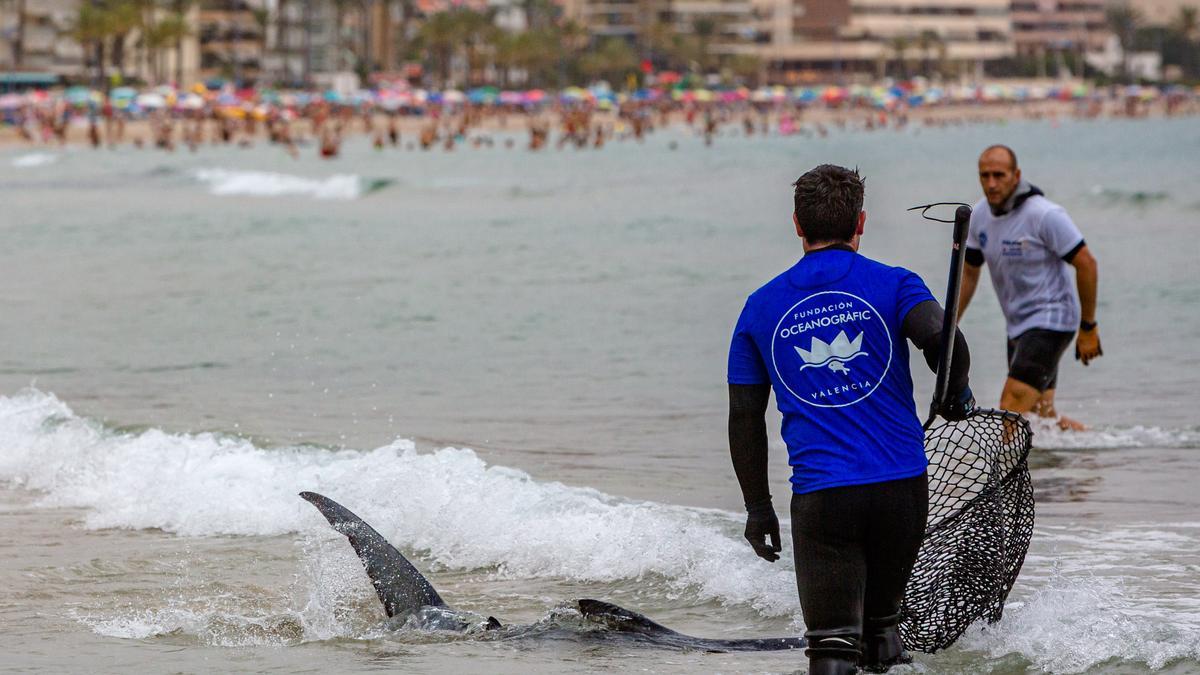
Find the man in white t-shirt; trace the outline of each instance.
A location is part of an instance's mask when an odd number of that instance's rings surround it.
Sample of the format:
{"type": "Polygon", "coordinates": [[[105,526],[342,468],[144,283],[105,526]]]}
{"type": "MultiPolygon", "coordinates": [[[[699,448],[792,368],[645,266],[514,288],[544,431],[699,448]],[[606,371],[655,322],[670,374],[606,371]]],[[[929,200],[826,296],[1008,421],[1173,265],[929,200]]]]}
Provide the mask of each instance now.
{"type": "Polygon", "coordinates": [[[1085,242],[1083,236],[1062,207],[1046,199],[1042,191],[1022,179],[1014,151],[1004,145],[988,147],[979,158],[979,175],[985,198],[975,206],[970,223],[959,312],[960,319],[976,289],[982,265],[986,262],[1006,321],[1009,372],[999,403],[1003,409],[1057,419],[1061,429],[1083,430],[1081,423],[1057,414],[1054,405],[1058,362],[1072,338],[1076,339],[1076,358],[1085,365],[1102,354],[1096,319],[1097,265],[1085,242]]]}

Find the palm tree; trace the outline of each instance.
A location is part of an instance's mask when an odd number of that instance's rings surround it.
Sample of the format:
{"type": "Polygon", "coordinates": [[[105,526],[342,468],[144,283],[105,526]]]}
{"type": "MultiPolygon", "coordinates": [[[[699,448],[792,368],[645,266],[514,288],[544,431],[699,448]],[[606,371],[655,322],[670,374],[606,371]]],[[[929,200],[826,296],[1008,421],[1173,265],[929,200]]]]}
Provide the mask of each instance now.
{"type": "Polygon", "coordinates": [[[167,48],[176,46],[191,33],[188,23],[181,15],[171,13],[144,28],[143,38],[145,46],[149,51],[155,80],[160,82],[164,79],[163,64],[163,54],[167,48]]]}
{"type": "Polygon", "coordinates": [[[1172,29],[1188,40],[1194,40],[1200,31],[1200,21],[1198,21],[1198,11],[1196,6],[1181,6],[1172,24],[1172,29]]]}
{"type": "Polygon", "coordinates": [[[656,19],[646,24],[643,24],[640,30],[639,40],[644,56],[653,60],[657,58],[666,61],[670,67],[675,67],[679,61],[681,38],[671,23],[656,19]]]}
{"type": "Polygon", "coordinates": [[[744,82],[748,82],[751,86],[756,86],[761,78],[763,71],[764,61],[759,57],[752,54],[735,54],[729,62],[729,68],[735,76],[744,82]]]}
{"type": "MultiPolygon", "coordinates": [[[[184,38],[190,35],[190,31],[176,32],[174,37],[175,67],[174,80],[177,86],[182,86],[183,72],[183,44],[184,38]]],[[[186,17],[196,0],[171,0],[173,18],[186,27],[188,23],[186,17]]]]}
{"type": "Polygon", "coordinates": [[[26,0],[2,0],[0,5],[14,5],[16,21],[14,36],[11,42],[12,65],[14,69],[20,70],[23,64],[24,54],[24,42],[26,18],[26,0]]]}
{"type": "Polygon", "coordinates": [[[706,73],[710,69],[712,57],[711,52],[711,42],[718,32],[718,23],[714,16],[698,16],[693,21],[693,30],[696,40],[697,61],[702,74],[706,73]]]}
{"type": "Polygon", "coordinates": [[[71,30],[72,37],[84,47],[86,53],[90,52],[89,59],[95,68],[95,86],[102,86],[106,79],[105,61],[106,51],[106,41],[111,33],[109,25],[109,17],[103,8],[95,4],[95,0],[91,0],[79,6],[75,24],[71,30]]]}
{"type": "Polygon", "coordinates": [[[904,80],[909,78],[909,72],[907,58],[907,52],[909,48],[909,38],[902,36],[898,36],[891,39],[889,45],[897,61],[898,68],[904,80]]]}
{"type": "Polygon", "coordinates": [[[580,69],[588,76],[593,79],[606,78],[611,82],[620,82],[624,76],[637,69],[639,61],[637,54],[627,42],[618,38],[611,38],[604,41],[599,48],[584,55],[580,61],[580,69]]]}
{"type": "Polygon", "coordinates": [[[105,11],[108,15],[108,30],[110,31],[111,47],[109,51],[111,63],[123,81],[125,73],[125,56],[128,37],[140,28],[144,27],[143,5],[149,4],[149,0],[116,0],[107,4],[105,11]]]}
{"type": "Polygon", "coordinates": [[[1111,4],[1106,10],[1106,20],[1110,28],[1116,36],[1122,50],[1121,73],[1120,73],[1122,81],[1128,81],[1130,53],[1133,49],[1136,32],[1142,21],[1141,13],[1130,5],[1122,4],[1111,4]]]}
{"type": "Polygon", "coordinates": [[[942,40],[940,34],[932,30],[923,30],[918,37],[918,47],[922,55],[922,75],[929,78],[932,68],[932,61],[930,55],[942,40]]]}
{"type": "Polygon", "coordinates": [[[444,88],[450,80],[450,73],[451,61],[459,42],[460,35],[459,24],[454,15],[461,10],[451,10],[436,13],[429,17],[421,27],[420,34],[422,41],[430,52],[437,64],[438,74],[438,86],[444,88]]]}

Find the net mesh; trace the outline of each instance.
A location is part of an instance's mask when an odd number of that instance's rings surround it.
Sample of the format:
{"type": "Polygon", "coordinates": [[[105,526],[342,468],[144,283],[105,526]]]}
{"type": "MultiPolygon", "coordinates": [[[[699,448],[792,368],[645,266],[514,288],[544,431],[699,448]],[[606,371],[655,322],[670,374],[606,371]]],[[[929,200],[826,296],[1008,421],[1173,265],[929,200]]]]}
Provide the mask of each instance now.
{"type": "Polygon", "coordinates": [[[950,646],[971,624],[981,619],[991,622],[999,621],[1007,597],[1022,566],[1033,531],[1034,501],[1027,461],[1033,435],[1027,421],[1016,413],[979,409],[961,423],[938,420],[926,429],[925,447],[929,462],[929,516],[925,536],[906,590],[900,629],[907,649],[931,653],[950,646]]]}

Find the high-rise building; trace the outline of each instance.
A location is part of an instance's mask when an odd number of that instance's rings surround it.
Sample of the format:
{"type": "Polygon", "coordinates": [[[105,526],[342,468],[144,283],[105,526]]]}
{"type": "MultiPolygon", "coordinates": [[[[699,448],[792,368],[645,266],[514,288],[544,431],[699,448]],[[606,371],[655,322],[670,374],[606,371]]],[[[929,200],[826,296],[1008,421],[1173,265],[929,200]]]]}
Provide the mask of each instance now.
{"type": "Polygon", "coordinates": [[[24,0],[0,5],[0,69],[50,73],[67,77],[81,77],[86,71],[86,60],[83,46],[69,36],[78,16],[79,0],[24,0]]]}
{"type": "Polygon", "coordinates": [[[978,69],[986,62],[1014,55],[1010,0],[755,0],[759,24],[757,53],[770,64],[771,70],[787,79],[825,79],[863,74],[903,73],[916,61],[936,62],[944,70],[978,69]]]}
{"type": "MultiPolygon", "coordinates": [[[[93,83],[102,69],[112,84],[119,76],[154,84],[179,79],[186,83],[195,79],[198,55],[195,31],[190,29],[174,44],[151,45],[138,27],[125,34],[123,49],[114,49],[111,36],[104,54],[103,69],[97,67],[98,52],[91,45],[83,44],[75,37],[83,0],[15,0],[0,3],[0,69],[36,73],[52,73],[73,82],[93,83]]],[[[154,22],[173,17],[176,8],[162,4],[144,17],[154,22]]],[[[194,27],[198,10],[180,2],[183,23],[194,27]]]]}
{"type": "Polygon", "coordinates": [[[1065,51],[1083,53],[1102,49],[1110,32],[1106,23],[1105,0],[1013,0],[1012,7],[1013,39],[1019,55],[1036,56],[1051,52],[1065,51]]]}
{"type": "Polygon", "coordinates": [[[1171,26],[1179,18],[1182,9],[1189,7],[1200,13],[1200,0],[1133,0],[1129,4],[1138,11],[1144,24],[1148,26],[1171,26]]]}
{"type": "Polygon", "coordinates": [[[593,40],[624,38],[647,55],[654,51],[653,45],[665,35],[702,35],[711,54],[750,53],[758,26],[754,16],[754,0],[562,0],[564,16],[578,21],[586,27],[593,40]]]}
{"type": "Polygon", "coordinates": [[[262,63],[265,41],[265,26],[260,23],[260,18],[269,16],[262,0],[253,3],[246,0],[202,0],[199,5],[196,27],[200,54],[199,77],[206,80],[225,79],[241,84],[251,84],[257,81],[262,72],[262,63]]]}

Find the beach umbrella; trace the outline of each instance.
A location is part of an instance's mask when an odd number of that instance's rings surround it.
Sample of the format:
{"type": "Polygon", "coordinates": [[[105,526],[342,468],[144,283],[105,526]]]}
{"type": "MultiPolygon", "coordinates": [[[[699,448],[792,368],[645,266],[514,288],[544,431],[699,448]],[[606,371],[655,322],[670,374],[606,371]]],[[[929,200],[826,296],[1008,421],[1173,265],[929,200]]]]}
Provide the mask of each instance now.
{"type": "Polygon", "coordinates": [[[657,74],[657,80],[660,84],[667,85],[678,83],[682,80],[682,76],[678,72],[672,71],[662,71],[657,74]]]}
{"type": "Polygon", "coordinates": [[[844,100],[847,96],[846,90],[835,86],[829,86],[824,89],[821,94],[821,100],[827,103],[832,104],[839,103],[844,100]]]}
{"type": "Polygon", "coordinates": [[[158,109],[166,107],[167,103],[165,98],[160,94],[151,92],[139,95],[136,99],[136,102],[139,107],[149,109],[158,109]]]}
{"type": "Polygon", "coordinates": [[[546,97],[546,93],[542,90],[538,89],[534,89],[524,92],[523,97],[523,102],[530,103],[540,103],[546,97]]]}
{"type": "Polygon", "coordinates": [[[394,90],[386,89],[378,91],[378,98],[377,103],[380,108],[389,112],[393,112],[397,110],[405,104],[401,97],[401,93],[394,90]]]}
{"type": "Polygon", "coordinates": [[[588,91],[576,86],[570,86],[560,92],[560,98],[564,100],[575,101],[579,101],[588,98],[588,91]]]}
{"type": "Polygon", "coordinates": [[[136,91],[131,88],[125,87],[113,89],[109,93],[109,99],[113,106],[118,109],[125,109],[131,106],[136,95],[136,91]]]}
{"type": "Polygon", "coordinates": [[[72,105],[83,105],[88,103],[91,98],[91,92],[87,87],[79,86],[72,86],[64,92],[63,97],[66,102],[72,105]]]}
{"type": "Polygon", "coordinates": [[[442,102],[450,104],[461,104],[467,100],[465,93],[459,90],[451,89],[442,92],[442,102]]]}
{"type": "Polygon", "coordinates": [[[10,93],[11,94],[0,95],[0,109],[13,109],[22,106],[25,102],[24,97],[18,94],[10,93]]]}
{"type": "Polygon", "coordinates": [[[474,88],[468,92],[467,96],[469,101],[478,104],[490,104],[495,102],[499,99],[500,91],[497,87],[488,85],[474,88]]]}
{"type": "Polygon", "coordinates": [[[203,97],[195,93],[187,93],[180,101],[180,107],[190,110],[197,110],[202,109],[205,105],[205,101],[203,97]]]}
{"type": "Polygon", "coordinates": [[[322,96],[326,102],[335,103],[341,103],[343,99],[342,98],[341,94],[334,90],[330,89],[325,91],[322,96]]]}

